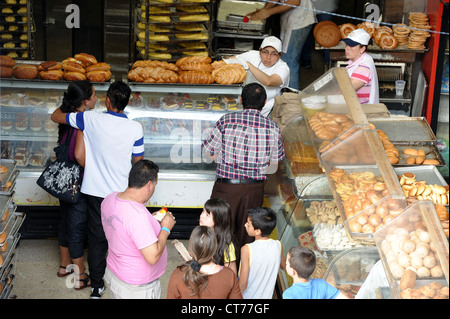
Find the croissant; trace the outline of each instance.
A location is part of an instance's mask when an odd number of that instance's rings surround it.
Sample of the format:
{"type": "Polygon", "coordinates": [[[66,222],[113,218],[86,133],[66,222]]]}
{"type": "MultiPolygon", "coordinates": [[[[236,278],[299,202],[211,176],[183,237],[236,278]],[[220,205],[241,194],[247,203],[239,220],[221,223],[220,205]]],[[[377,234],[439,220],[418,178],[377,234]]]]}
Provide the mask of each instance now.
{"type": "Polygon", "coordinates": [[[191,62],[204,63],[210,64],[212,61],[213,60],[209,57],[201,56],[191,56],[189,57],[183,57],[177,60],[175,64],[176,64],[177,67],[180,67],[182,64],[191,62]]]}
{"type": "Polygon", "coordinates": [[[202,71],[181,71],[179,75],[179,82],[181,83],[202,84],[211,84],[214,82],[214,78],[210,72],[202,71]]]}
{"type": "Polygon", "coordinates": [[[228,64],[213,71],[212,74],[216,83],[221,84],[229,84],[242,83],[245,79],[247,74],[245,70],[242,65],[238,64],[228,64]]]}
{"type": "Polygon", "coordinates": [[[184,71],[204,71],[211,72],[214,70],[211,64],[194,62],[189,62],[187,63],[183,63],[179,68],[184,71]]]}

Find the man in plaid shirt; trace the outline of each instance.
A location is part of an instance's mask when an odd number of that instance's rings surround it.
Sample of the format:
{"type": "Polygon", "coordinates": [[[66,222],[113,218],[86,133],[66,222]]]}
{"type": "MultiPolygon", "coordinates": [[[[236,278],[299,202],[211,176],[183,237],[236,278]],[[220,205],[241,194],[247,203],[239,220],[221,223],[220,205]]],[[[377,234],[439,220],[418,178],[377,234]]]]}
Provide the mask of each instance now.
{"type": "Polygon", "coordinates": [[[207,139],[203,143],[204,151],[217,162],[216,179],[210,198],[221,198],[227,200],[231,207],[232,215],[232,229],[237,242],[236,252],[240,251],[241,246],[251,241],[247,234],[244,226],[247,220],[247,208],[262,207],[264,195],[264,182],[267,178],[266,174],[272,174],[277,170],[278,164],[284,157],[284,147],[279,126],[268,118],[263,116],[260,112],[266,101],[266,93],[264,87],[257,83],[250,83],[244,87],[241,96],[241,103],[243,107],[243,112],[230,113],[221,117],[207,139]]]}

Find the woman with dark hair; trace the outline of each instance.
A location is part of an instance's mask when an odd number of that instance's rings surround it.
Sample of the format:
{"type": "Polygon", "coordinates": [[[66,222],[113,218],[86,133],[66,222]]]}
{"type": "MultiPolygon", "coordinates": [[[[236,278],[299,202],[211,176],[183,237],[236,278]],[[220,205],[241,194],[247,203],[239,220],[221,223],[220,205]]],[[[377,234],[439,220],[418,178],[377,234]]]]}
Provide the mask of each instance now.
{"type": "Polygon", "coordinates": [[[242,299],[242,295],[240,291],[237,276],[231,269],[219,265],[214,262],[214,257],[217,251],[217,241],[213,230],[206,226],[198,226],[192,231],[189,242],[189,251],[192,257],[192,260],[183,265],[176,268],[172,274],[169,281],[167,293],[167,299],[242,299]]]}
{"type": "Polygon", "coordinates": [[[231,227],[231,208],[227,201],[219,198],[212,198],[205,202],[203,211],[200,216],[200,226],[207,226],[213,229],[218,243],[218,248],[214,257],[214,262],[217,264],[229,267],[237,274],[236,255],[235,247],[233,241],[231,227]]]}
{"type": "MultiPolygon", "coordinates": [[[[85,196],[82,194],[80,199],[75,203],[71,203],[60,200],[60,219],[58,231],[58,238],[60,249],[60,268],[57,273],[58,277],[64,277],[75,270],[76,277],[75,289],[79,290],[84,288],[90,286],[89,277],[85,272],[84,261],[84,242],[86,234],[87,224],[87,204],[85,196]],[[70,271],[66,267],[73,264],[70,271]]],[[[70,83],[67,90],[64,95],[62,104],[60,108],[66,113],[73,113],[82,112],[95,106],[97,99],[93,85],[88,81],[75,81],[70,83]]],[[[69,160],[75,161],[75,150],[77,146],[77,135],[81,133],[76,129],[64,124],[59,124],[58,145],[64,144],[69,137],[69,160]]],[[[78,149],[83,146],[78,145],[78,149]]]]}

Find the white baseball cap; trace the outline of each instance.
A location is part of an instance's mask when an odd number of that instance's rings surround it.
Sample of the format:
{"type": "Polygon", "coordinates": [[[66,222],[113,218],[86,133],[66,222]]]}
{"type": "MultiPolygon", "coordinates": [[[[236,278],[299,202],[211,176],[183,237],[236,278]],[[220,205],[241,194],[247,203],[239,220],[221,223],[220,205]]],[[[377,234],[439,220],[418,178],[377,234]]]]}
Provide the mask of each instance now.
{"type": "Polygon", "coordinates": [[[277,52],[281,52],[282,50],[282,44],[281,40],[274,36],[269,36],[262,41],[260,48],[263,49],[266,47],[270,46],[274,48],[277,52]]]}
{"type": "Polygon", "coordinates": [[[353,47],[359,44],[362,45],[368,45],[370,39],[370,35],[363,29],[358,29],[354,30],[348,34],[347,38],[343,39],[344,42],[351,47],[353,47]]]}

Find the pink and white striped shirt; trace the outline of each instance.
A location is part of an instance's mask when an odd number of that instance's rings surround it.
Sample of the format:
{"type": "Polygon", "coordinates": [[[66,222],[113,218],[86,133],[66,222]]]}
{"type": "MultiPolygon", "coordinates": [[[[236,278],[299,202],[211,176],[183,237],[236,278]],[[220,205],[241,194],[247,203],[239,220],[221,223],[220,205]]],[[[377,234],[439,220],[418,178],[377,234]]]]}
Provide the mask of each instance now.
{"type": "Polygon", "coordinates": [[[365,83],[366,84],[356,91],[359,100],[361,104],[374,104],[379,102],[378,84],[378,80],[374,62],[371,56],[365,53],[355,61],[349,60],[349,64],[346,68],[350,78],[356,79],[365,83]]]}

